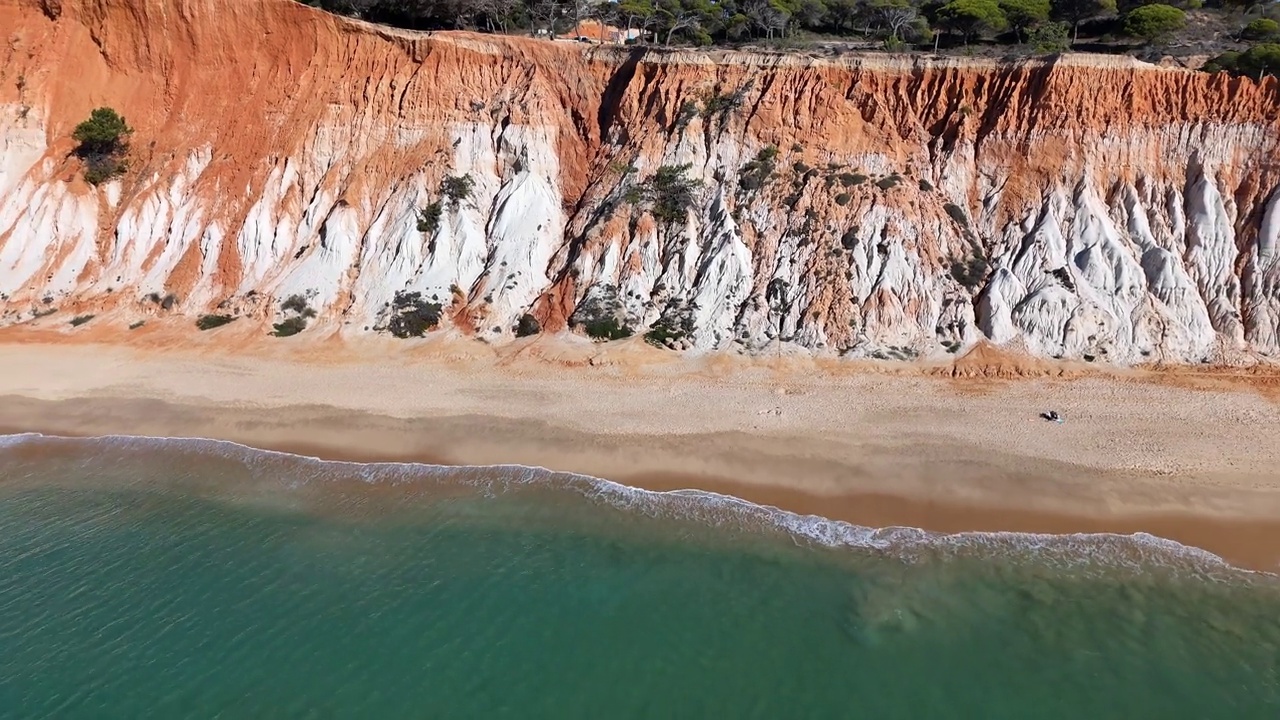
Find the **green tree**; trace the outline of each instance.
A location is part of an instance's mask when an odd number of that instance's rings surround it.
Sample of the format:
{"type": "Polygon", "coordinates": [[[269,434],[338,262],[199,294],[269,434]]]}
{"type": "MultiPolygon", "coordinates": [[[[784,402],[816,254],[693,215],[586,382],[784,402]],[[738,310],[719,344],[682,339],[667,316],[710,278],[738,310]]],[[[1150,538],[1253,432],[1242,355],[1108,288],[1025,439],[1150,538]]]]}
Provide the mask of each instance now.
{"type": "Polygon", "coordinates": [[[1248,23],[1241,31],[1239,36],[1243,39],[1253,41],[1273,41],[1280,37],[1280,24],[1269,18],[1258,18],[1248,23]]]}
{"type": "Polygon", "coordinates": [[[1072,43],[1077,42],[1079,37],[1079,27],[1080,23],[1103,14],[1116,12],[1116,0],[1052,0],[1052,6],[1055,15],[1071,23],[1072,29],[1072,43]]]}
{"type": "Polygon", "coordinates": [[[960,33],[967,45],[971,39],[987,32],[997,32],[1004,29],[1008,26],[1007,18],[995,0],[953,0],[938,10],[938,18],[942,25],[949,30],[960,33]]]}
{"type": "Polygon", "coordinates": [[[79,144],[74,153],[85,161],[85,180],[95,186],[127,171],[127,163],[124,158],[128,151],[127,136],[133,132],[124,119],[114,109],[102,107],[93,110],[89,119],[76,126],[72,136],[79,144]]]}
{"type": "Polygon", "coordinates": [[[89,119],[77,125],[73,132],[73,138],[80,143],[80,147],[84,152],[101,153],[111,153],[121,148],[125,137],[132,132],[124,118],[111,108],[102,107],[93,110],[89,119]]]}
{"type": "Polygon", "coordinates": [[[1207,73],[1228,72],[1234,74],[1238,72],[1241,53],[1236,51],[1226,51],[1220,55],[1206,62],[1200,69],[1207,73]]]}
{"type": "Polygon", "coordinates": [[[680,31],[695,31],[700,28],[705,18],[710,15],[712,9],[708,0],[660,0],[656,8],[656,16],[658,24],[665,32],[665,44],[670,45],[675,34],[680,31]]]}
{"type": "Polygon", "coordinates": [[[1047,22],[1036,27],[1030,34],[1030,41],[1033,45],[1036,52],[1041,53],[1059,53],[1070,49],[1070,28],[1065,22],[1047,22]]]}
{"type": "Polygon", "coordinates": [[[888,28],[891,40],[896,41],[901,39],[906,31],[911,28],[918,15],[918,9],[908,0],[871,0],[868,5],[868,9],[884,27],[888,28]]]}
{"type": "Polygon", "coordinates": [[[1140,38],[1148,42],[1161,41],[1186,27],[1186,15],[1181,9],[1159,3],[1137,7],[1126,15],[1124,23],[1125,32],[1131,36],[1140,38]]]}
{"type": "Polygon", "coordinates": [[[624,22],[628,37],[630,32],[634,27],[644,31],[653,20],[656,11],[650,0],[621,0],[616,6],[616,15],[624,22]]]}
{"type": "Polygon", "coordinates": [[[1280,44],[1269,43],[1254,46],[1240,55],[1237,62],[1239,73],[1258,79],[1280,73],[1280,44]]]}
{"type": "Polygon", "coordinates": [[[1009,26],[1014,30],[1019,43],[1022,43],[1026,32],[1037,27],[1049,19],[1051,8],[1049,0],[999,0],[999,6],[1008,20],[1009,26]]]}

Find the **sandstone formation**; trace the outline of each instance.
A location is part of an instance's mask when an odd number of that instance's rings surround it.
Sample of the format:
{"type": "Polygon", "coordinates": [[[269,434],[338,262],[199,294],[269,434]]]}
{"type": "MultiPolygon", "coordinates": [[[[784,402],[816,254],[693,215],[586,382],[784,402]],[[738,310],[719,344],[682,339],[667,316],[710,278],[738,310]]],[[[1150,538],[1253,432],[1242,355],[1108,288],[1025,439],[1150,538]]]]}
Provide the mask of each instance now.
{"type": "Polygon", "coordinates": [[[673,347],[759,350],[781,339],[816,350],[886,358],[943,357],[984,340],[1036,355],[1114,362],[1219,362],[1280,352],[1280,86],[1090,55],[1008,62],[892,56],[842,58],[634,49],[467,34],[414,34],[339,19],[286,0],[0,0],[0,309],[5,323],[67,324],[72,309],[123,325],[156,315],[193,319],[211,311],[278,323],[286,297],[302,294],[319,314],[306,332],[357,335],[386,329],[397,293],[414,292],[443,307],[442,326],[504,342],[527,312],[549,333],[605,316],[640,333],[660,322],[673,347]],[[98,105],[118,109],[134,127],[128,174],[96,188],[85,183],[70,133],[98,105]],[[441,197],[448,177],[471,180],[464,198],[441,197]],[[419,212],[439,200],[439,222],[422,231],[419,212]]]}

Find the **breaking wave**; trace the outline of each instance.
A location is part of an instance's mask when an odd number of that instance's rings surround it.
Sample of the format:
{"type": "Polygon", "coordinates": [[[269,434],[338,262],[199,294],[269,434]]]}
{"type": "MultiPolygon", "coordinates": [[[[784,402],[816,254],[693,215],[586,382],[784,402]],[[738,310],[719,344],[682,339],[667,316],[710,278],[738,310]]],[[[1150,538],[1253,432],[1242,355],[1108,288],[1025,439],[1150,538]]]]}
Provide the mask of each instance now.
{"type": "Polygon", "coordinates": [[[315,487],[320,483],[342,481],[403,486],[426,483],[460,485],[494,496],[526,486],[573,492],[593,502],[634,514],[740,531],[782,533],[796,543],[838,549],[845,548],[887,554],[906,562],[977,555],[998,555],[1054,567],[1111,567],[1141,571],[1156,567],[1190,571],[1212,579],[1228,580],[1250,575],[1275,577],[1268,573],[1235,567],[1214,553],[1151,534],[983,532],[939,533],[913,527],[872,528],[814,515],[804,515],[724,494],[691,488],[666,491],[646,490],[595,477],[523,465],[449,466],[407,462],[366,463],[330,460],[253,447],[229,441],[198,438],[131,436],[117,435],[77,438],[30,433],[0,436],[0,452],[22,448],[92,451],[86,461],[95,465],[136,461],[142,453],[168,453],[185,460],[225,461],[244,466],[254,482],[284,482],[287,488],[315,487]]]}

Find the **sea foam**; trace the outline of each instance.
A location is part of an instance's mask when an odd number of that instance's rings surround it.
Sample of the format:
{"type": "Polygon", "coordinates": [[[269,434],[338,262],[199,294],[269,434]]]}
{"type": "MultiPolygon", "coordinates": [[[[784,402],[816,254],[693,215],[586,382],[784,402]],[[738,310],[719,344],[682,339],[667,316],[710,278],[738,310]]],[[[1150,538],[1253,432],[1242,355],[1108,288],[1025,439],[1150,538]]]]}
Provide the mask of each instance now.
{"type": "Polygon", "coordinates": [[[1234,567],[1215,553],[1152,534],[983,532],[938,533],[914,527],[897,526],[873,528],[814,515],[804,515],[720,493],[692,488],[661,491],[647,490],[596,477],[527,465],[449,466],[410,462],[365,463],[331,460],[254,447],[230,441],[201,438],[112,435],[78,438],[34,433],[0,435],[0,451],[35,444],[95,450],[95,456],[114,453],[188,453],[208,459],[217,458],[241,464],[259,479],[288,477],[287,487],[297,488],[341,480],[394,485],[428,482],[460,484],[494,495],[527,485],[573,492],[594,501],[629,513],[747,531],[782,532],[795,542],[830,548],[844,548],[885,553],[907,562],[989,554],[1056,567],[1110,567],[1141,571],[1155,567],[1189,571],[1210,579],[1227,581],[1249,576],[1277,577],[1269,573],[1234,567]]]}

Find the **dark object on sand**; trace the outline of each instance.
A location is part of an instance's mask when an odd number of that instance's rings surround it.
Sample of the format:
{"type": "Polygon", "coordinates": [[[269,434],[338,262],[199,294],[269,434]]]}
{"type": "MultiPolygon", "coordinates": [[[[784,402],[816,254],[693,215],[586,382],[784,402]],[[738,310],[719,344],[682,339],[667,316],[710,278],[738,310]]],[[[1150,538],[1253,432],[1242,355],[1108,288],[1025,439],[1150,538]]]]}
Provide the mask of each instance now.
{"type": "Polygon", "coordinates": [[[1048,421],[1062,423],[1062,419],[1060,415],[1054,410],[1050,410],[1041,414],[1041,417],[1048,421]]]}

